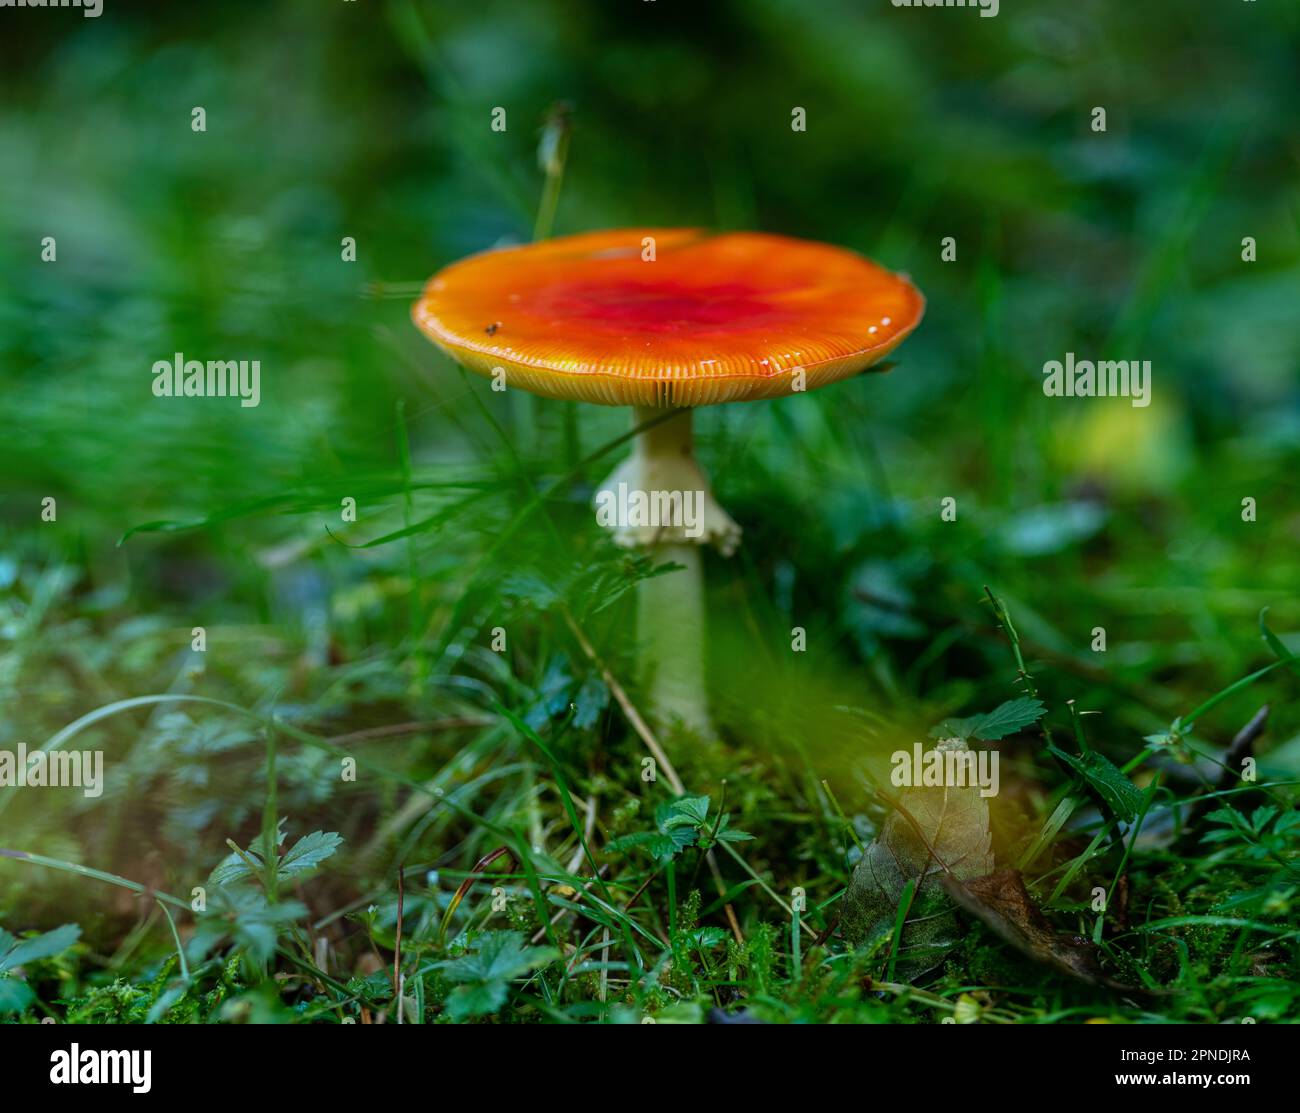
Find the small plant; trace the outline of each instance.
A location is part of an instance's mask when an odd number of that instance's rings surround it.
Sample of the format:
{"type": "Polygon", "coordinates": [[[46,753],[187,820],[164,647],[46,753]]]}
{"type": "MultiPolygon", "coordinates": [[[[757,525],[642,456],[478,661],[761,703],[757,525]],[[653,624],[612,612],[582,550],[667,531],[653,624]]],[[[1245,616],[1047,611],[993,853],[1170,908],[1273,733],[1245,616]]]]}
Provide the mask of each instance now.
{"type": "Polygon", "coordinates": [[[74,945],[81,936],[81,928],[74,924],[67,924],[48,932],[20,940],[0,927],[0,1014],[21,1012],[35,1000],[35,993],[28,982],[19,976],[20,968],[59,955],[74,945]]]}
{"type": "Polygon", "coordinates": [[[633,848],[643,850],[662,863],[667,863],[690,847],[707,850],[720,843],[738,843],[753,839],[751,834],[731,827],[730,813],[719,812],[713,822],[709,821],[710,796],[684,796],[661,804],[656,808],[654,829],[625,835],[611,841],[605,849],[612,853],[625,853],[633,848]]]}
{"type": "Polygon", "coordinates": [[[504,1004],[513,981],[554,960],[559,954],[552,948],[526,946],[523,934],[515,931],[491,931],[478,936],[463,955],[433,964],[455,987],[445,999],[447,1016],[455,1022],[494,1013],[504,1004]]]}

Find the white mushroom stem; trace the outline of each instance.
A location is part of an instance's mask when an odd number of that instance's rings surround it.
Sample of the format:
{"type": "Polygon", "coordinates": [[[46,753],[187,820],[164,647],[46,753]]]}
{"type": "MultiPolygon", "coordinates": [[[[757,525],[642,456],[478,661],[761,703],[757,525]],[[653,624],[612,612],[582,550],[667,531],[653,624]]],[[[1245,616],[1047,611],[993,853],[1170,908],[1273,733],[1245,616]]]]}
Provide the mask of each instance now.
{"type": "MultiPolygon", "coordinates": [[[[616,542],[626,547],[661,546],[676,542],[695,545],[712,544],[726,557],[735,552],[742,530],[717,502],[694,454],[691,409],[681,409],[669,420],[659,422],[635,438],[633,454],[610,475],[598,495],[608,492],[623,506],[642,499],[650,520],[620,520],[613,527],[616,542]]],[[[635,407],[633,416],[634,428],[663,416],[663,409],[635,407]]]]}
{"type": "MultiPolygon", "coordinates": [[[[613,473],[597,493],[597,505],[620,510],[609,523],[619,545],[647,549],[657,565],[671,562],[683,567],[645,580],[638,587],[639,679],[648,696],[650,717],[661,727],[681,726],[705,738],[713,735],[705,684],[705,610],[702,545],[713,544],[724,556],[732,554],[740,541],[741,529],[718,504],[694,455],[691,409],[681,410],[637,436],[632,455],[613,473]]],[[[636,407],[633,424],[637,427],[664,414],[660,408],[636,407]]]]}
{"type": "Polygon", "coordinates": [[[638,586],[638,678],[647,698],[649,717],[659,727],[682,727],[705,739],[714,736],[706,689],[705,612],[702,551],[697,544],[665,544],[654,548],[655,564],[670,562],[684,567],[642,581],[638,586]]]}

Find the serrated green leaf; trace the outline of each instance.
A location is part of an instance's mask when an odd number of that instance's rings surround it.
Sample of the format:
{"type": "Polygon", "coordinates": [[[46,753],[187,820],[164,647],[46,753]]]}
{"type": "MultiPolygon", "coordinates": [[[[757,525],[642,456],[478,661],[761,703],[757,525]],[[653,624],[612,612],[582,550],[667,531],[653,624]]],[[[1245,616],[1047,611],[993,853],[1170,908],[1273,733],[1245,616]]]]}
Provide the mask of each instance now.
{"type": "Polygon", "coordinates": [[[1126,777],[1122,771],[1103,755],[1095,751],[1077,756],[1069,754],[1055,746],[1049,746],[1050,752],[1074,771],[1098,793],[1118,818],[1126,822],[1134,821],[1142,805],[1143,797],[1141,791],[1126,777]]]}
{"type": "Polygon", "coordinates": [[[694,929],[685,935],[695,947],[702,949],[707,949],[725,943],[729,934],[721,928],[714,926],[707,926],[694,929]]]}
{"type": "Polygon", "coordinates": [[[660,829],[666,831],[684,825],[699,827],[706,822],[710,804],[709,795],[701,796],[682,796],[661,807],[657,813],[660,829]]]}
{"type": "Polygon", "coordinates": [[[986,741],[996,741],[1025,728],[1038,721],[1046,712],[1046,708],[1039,700],[1026,697],[1005,702],[990,713],[982,717],[982,721],[975,727],[974,736],[986,741]]]}
{"type": "Polygon", "coordinates": [[[333,855],[343,842],[342,837],[336,833],[328,833],[316,831],[300,839],[279,861],[277,872],[281,877],[304,873],[317,867],[326,859],[333,855]]]}
{"type": "Polygon", "coordinates": [[[1300,812],[1294,810],[1290,810],[1282,813],[1278,818],[1273,827],[1274,832],[1279,835],[1289,833],[1291,829],[1300,826],[1300,812]]]}
{"type": "Polygon", "coordinates": [[[656,859],[673,856],[677,851],[690,843],[694,833],[690,831],[685,831],[686,839],[676,839],[656,830],[631,833],[612,840],[605,847],[606,851],[612,853],[625,853],[628,849],[643,848],[656,859]]]}
{"type": "Polygon", "coordinates": [[[724,813],[713,836],[715,841],[724,842],[736,842],[752,840],[755,836],[743,830],[730,827],[731,813],[724,813]]]}
{"type": "Polygon", "coordinates": [[[527,947],[521,931],[493,931],[480,936],[474,950],[458,958],[437,963],[449,981],[459,983],[459,988],[447,997],[446,1006],[451,1018],[457,1020],[494,1012],[505,1002],[510,981],[558,958],[558,952],[548,947],[527,947]]]}
{"type": "MultiPolygon", "coordinates": [[[[220,886],[229,884],[234,881],[246,877],[251,876],[252,872],[244,856],[232,851],[229,855],[220,862],[211,872],[208,879],[209,886],[220,886]]],[[[254,862],[259,870],[263,865],[261,858],[251,851],[246,852],[248,858],[254,862]]]]}
{"type": "Polygon", "coordinates": [[[460,983],[493,980],[509,980],[554,959],[558,953],[551,947],[525,947],[523,933],[516,931],[491,931],[479,938],[474,949],[461,957],[438,963],[449,980],[460,983]]]}
{"type": "Polygon", "coordinates": [[[719,819],[716,832],[710,835],[708,816],[711,804],[709,795],[685,796],[662,803],[655,809],[656,830],[649,832],[637,832],[611,840],[605,847],[608,852],[622,852],[634,848],[645,849],[660,861],[668,861],[687,847],[696,845],[706,850],[717,842],[736,842],[748,840],[754,837],[746,832],[729,829],[730,814],[723,814],[719,819]]]}
{"type": "Polygon", "coordinates": [[[966,740],[976,738],[987,741],[997,741],[1034,723],[1046,713],[1046,707],[1039,701],[1025,696],[1003,703],[992,712],[967,718],[946,719],[929,732],[931,737],[938,738],[954,737],[966,740]]]}
{"type": "Polygon", "coordinates": [[[1252,812],[1250,818],[1250,825],[1256,833],[1262,833],[1269,822],[1278,812],[1278,808],[1273,805],[1261,805],[1252,812]]]}
{"type": "MultiPolygon", "coordinates": [[[[276,873],[281,877],[302,875],[319,866],[321,862],[333,855],[344,840],[338,834],[316,831],[298,840],[290,850],[276,860],[276,873]]],[[[242,854],[233,851],[216,866],[209,876],[209,885],[222,886],[252,875],[249,861],[259,872],[264,869],[265,863],[261,845],[263,841],[259,835],[254,845],[242,854]]],[[[284,843],[284,831],[277,829],[276,844],[284,843]]]]}

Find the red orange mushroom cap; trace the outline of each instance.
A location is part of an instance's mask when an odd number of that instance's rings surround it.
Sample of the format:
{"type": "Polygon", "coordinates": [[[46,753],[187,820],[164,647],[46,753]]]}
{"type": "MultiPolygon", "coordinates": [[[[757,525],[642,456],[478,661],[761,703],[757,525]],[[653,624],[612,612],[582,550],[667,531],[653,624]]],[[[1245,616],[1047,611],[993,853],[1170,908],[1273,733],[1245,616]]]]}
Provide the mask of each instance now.
{"type": "Polygon", "coordinates": [[[909,281],[846,249],[759,232],[714,234],[692,229],[627,229],[583,234],[482,253],[448,266],[430,280],[411,314],[416,325],[453,358],[485,376],[503,368],[507,384],[544,396],[605,404],[686,407],[773,397],[830,384],[878,363],[916,327],[924,312],[924,298],[909,281]]]}

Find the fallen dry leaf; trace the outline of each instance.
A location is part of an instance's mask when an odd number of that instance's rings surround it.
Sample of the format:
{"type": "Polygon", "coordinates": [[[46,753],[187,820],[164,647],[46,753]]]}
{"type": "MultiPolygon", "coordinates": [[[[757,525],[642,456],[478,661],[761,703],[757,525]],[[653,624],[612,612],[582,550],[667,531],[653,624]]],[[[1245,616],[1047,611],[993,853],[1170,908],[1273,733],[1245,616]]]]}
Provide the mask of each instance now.
{"type": "Polygon", "coordinates": [[[977,878],[961,880],[946,874],[941,880],[942,888],[958,906],[984,923],[1003,940],[1034,960],[1088,984],[1136,994],[1151,995],[1153,991],[1117,982],[1105,975],[1098,960],[1096,947],[1088,940],[1078,935],[1056,931],[1029,894],[1019,870],[1007,868],[977,878]]]}
{"type": "MultiPolygon", "coordinates": [[[[938,876],[979,877],[993,868],[987,803],[976,784],[962,787],[909,787],[902,791],[891,814],[855,869],[842,903],[844,936],[855,946],[892,928],[908,882],[916,882],[898,946],[895,977],[909,982],[937,965],[960,937],[951,902],[938,885],[938,876]]],[[[963,739],[947,739],[937,744],[934,750],[968,750],[963,739]]]]}

